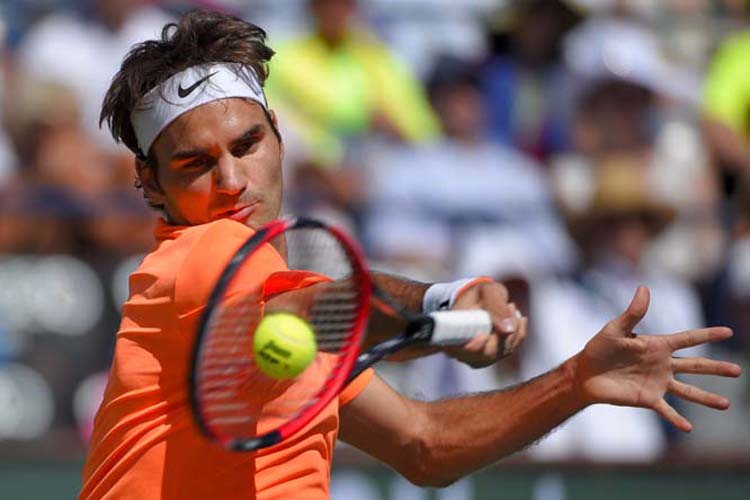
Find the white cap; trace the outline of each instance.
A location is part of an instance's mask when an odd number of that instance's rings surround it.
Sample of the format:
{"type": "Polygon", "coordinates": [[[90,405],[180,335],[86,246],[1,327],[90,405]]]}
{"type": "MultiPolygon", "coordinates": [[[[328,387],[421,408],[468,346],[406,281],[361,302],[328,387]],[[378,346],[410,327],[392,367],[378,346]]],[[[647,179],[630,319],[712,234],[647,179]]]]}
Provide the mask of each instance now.
{"type": "Polygon", "coordinates": [[[667,60],[664,56],[658,38],[645,27],[633,21],[611,18],[595,18],[578,27],[568,34],[564,41],[564,58],[566,64],[576,76],[585,80],[612,78],[627,81],[646,88],[665,96],[697,103],[700,90],[700,83],[697,75],[667,60]]]}

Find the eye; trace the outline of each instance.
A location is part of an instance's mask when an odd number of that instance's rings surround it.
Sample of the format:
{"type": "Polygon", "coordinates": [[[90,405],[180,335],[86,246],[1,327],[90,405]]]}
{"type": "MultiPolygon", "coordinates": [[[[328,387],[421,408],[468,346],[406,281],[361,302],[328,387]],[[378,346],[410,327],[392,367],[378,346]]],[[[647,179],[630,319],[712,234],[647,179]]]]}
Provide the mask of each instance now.
{"type": "Polygon", "coordinates": [[[207,157],[197,157],[182,164],[181,170],[192,170],[190,171],[198,170],[202,170],[210,167],[212,161],[207,157]]]}
{"type": "Polygon", "coordinates": [[[231,150],[232,155],[238,158],[242,157],[254,151],[262,139],[262,135],[256,134],[234,145],[231,150]]]}

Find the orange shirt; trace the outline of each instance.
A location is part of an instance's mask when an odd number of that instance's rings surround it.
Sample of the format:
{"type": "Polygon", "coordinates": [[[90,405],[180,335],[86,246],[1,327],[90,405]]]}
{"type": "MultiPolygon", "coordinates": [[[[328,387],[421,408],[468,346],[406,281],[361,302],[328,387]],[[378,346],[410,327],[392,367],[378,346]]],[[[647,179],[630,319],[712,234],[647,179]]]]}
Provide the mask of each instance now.
{"type": "MultiPolygon", "coordinates": [[[[230,220],[220,220],[208,224],[190,227],[177,227],[161,222],[156,229],[157,245],[130,278],[130,299],[125,303],[108,385],[96,418],[87,461],[84,468],[81,500],[130,498],[147,499],[307,499],[328,499],[331,460],[339,424],[338,409],[362,392],[372,376],[372,370],[366,371],[304,429],[279,445],[252,453],[229,452],[204,438],[195,427],[190,410],[187,380],[189,363],[195,330],[209,294],[223,268],[237,249],[253,232],[245,226],[230,220]]],[[[257,293],[272,273],[287,270],[284,260],[269,244],[258,253],[259,264],[238,281],[244,289],[257,293]]]]}

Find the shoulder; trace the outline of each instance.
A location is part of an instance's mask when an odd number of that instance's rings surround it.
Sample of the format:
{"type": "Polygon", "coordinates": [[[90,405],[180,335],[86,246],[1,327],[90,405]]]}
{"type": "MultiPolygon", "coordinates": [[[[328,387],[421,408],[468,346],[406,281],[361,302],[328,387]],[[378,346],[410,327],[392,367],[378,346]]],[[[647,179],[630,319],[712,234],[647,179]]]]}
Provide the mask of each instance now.
{"type": "MultiPolygon", "coordinates": [[[[719,49],[720,53],[730,53],[739,58],[740,55],[746,56],[750,55],[750,31],[743,31],[727,38],[725,42],[721,44],[719,49]]],[[[742,62],[750,64],[750,62],[743,58],[742,62]]]]}
{"type": "Polygon", "coordinates": [[[289,38],[274,45],[275,54],[269,63],[270,69],[267,85],[278,85],[281,81],[283,86],[293,86],[305,79],[300,79],[299,75],[303,73],[307,76],[320,74],[329,56],[328,52],[324,48],[319,39],[311,35],[294,38],[289,38]]]}
{"type": "Polygon", "coordinates": [[[138,294],[149,296],[160,296],[171,295],[178,284],[186,281],[201,281],[218,273],[240,245],[255,233],[244,225],[230,220],[220,220],[208,224],[186,227],[175,227],[160,223],[156,230],[157,247],[146,256],[137,270],[131,277],[131,295],[138,294]],[[187,277],[181,279],[181,274],[187,274],[187,277]]]}
{"type": "MultiPolygon", "coordinates": [[[[225,218],[202,226],[190,228],[179,238],[187,238],[178,264],[175,266],[174,301],[178,315],[182,317],[204,308],[213,289],[230,261],[243,244],[254,235],[255,231],[237,222],[225,218]]],[[[242,293],[260,293],[267,278],[276,272],[287,270],[285,259],[269,244],[265,244],[253,251],[251,265],[243,265],[232,278],[227,294],[242,293]]]]}
{"type": "Polygon", "coordinates": [[[214,255],[236,250],[240,243],[253,235],[255,231],[245,225],[229,219],[220,219],[209,223],[188,227],[181,231],[178,237],[186,247],[187,253],[192,254],[198,253],[201,254],[208,252],[214,255]]]}
{"type": "MultiPolygon", "coordinates": [[[[211,223],[187,229],[179,238],[186,238],[183,243],[184,249],[179,263],[175,269],[175,302],[178,312],[189,312],[203,307],[214,286],[226,266],[237,251],[255,232],[243,224],[227,219],[222,219],[211,223]]],[[[268,244],[268,252],[283,266],[283,261],[268,244]]],[[[243,276],[244,281],[250,279],[243,276]]],[[[262,271],[258,269],[258,276],[262,271]]]]}
{"type": "Polygon", "coordinates": [[[747,80],[738,75],[744,75],[750,65],[750,30],[731,36],[723,41],[718,48],[710,63],[706,81],[706,85],[710,88],[717,85],[742,84],[747,80]]]}
{"type": "Polygon", "coordinates": [[[301,59],[311,54],[321,52],[323,47],[318,37],[311,34],[307,34],[301,36],[286,38],[274,44],[274,48],[275,54],[271,61],[272,66],[278,65],[289,60],[301,59]]]}
{"type": "Polygon", "coordinates": [[[162,221],[157,226],[155,233],[157,241],[157,247],[146,257],[152,260],[162,260],[174,262],[179,262],[196,253],[202,255],[209,253],[214,255],[229,251],[237,246],[238,242],[243,241],[255,234],[253,230],[240,223],[227,219],[221,219],[210,223],[193,226],[170,226],[162,221]]]}
{"type": "Polygon", "coordinates": [[[350,51],[357,55],[360,59],[377,63],[392,65],[404,66],[402,62],[397,56],[395,52],[387,45],[373,32],[365,29],[359,29],[351,32],[347,45],[350,51]]]}

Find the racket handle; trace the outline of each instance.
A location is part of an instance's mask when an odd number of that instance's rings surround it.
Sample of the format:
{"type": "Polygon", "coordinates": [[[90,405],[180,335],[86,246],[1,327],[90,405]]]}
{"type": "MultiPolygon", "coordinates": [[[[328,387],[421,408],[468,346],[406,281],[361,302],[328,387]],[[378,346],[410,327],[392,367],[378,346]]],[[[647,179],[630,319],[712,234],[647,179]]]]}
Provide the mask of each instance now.
{"type": "Polygon", "coordinates": [[[433,312],[428,315],[434,320],[434,326],[431,338],[430,343],[436,345],[460,345],[465,343],[479,334],[486,334],[492,332],[492,325],[489,313],[483,310],[458,310],[456,311],[443,311],[433,312]]]}

